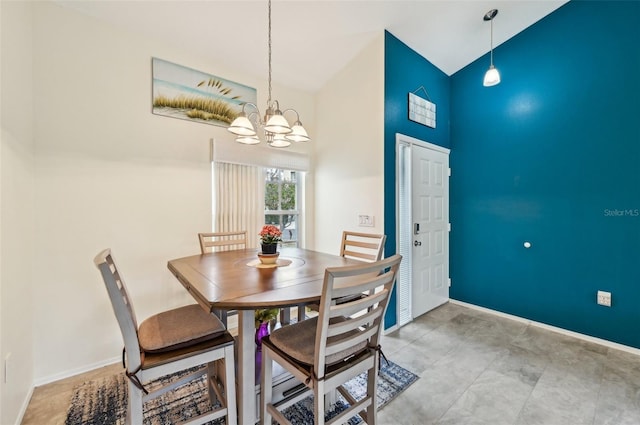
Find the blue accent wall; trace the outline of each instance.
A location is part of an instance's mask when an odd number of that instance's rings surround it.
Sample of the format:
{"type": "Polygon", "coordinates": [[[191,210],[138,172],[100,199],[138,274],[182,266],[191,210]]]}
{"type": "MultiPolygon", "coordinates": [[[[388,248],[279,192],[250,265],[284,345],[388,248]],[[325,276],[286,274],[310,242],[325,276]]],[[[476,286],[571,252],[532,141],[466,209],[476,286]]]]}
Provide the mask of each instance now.
{"type": "MultiPolygon", "coordinates": [[[[452,224],[450,239],[452,298],[640,349],[640,127],[640,6],[640,2],[573,1],[494,49],[494,61],[502,76],[501,85],[484,88],[481,80],[490,62],[488,54],[461,70],[450,78],[391,34],[385,33],[385,232],[388,236],[386,254],[396,253],[395,168],[395,133],[401,133],[452,149],[450,158],[452,167],[450,212],[452,224]],[[437,129],[432,129],[407,120],[407,94],[423,85],[437,108],[437,129]],[[614,304],[609,308],[595,304],[597,290],[611,291],[614,304]],[[524,249],[523,242],[530,241],[532,248],[524,249]]],[[[387,328],[395,324],[395,293],[384,321],[387,328]]]]}
{"type": "MultiPolygon", "coordinates": [[[[571,1],[494,50],[494,62],[502,77],[501,85],[485,88],[481,80],[489,64],[488,54],[451,76],[451,210],[452,231],[450,235],[452,298],[640,349],[640,125],[640,2],[571,1]],[[611,291],[613,303],[611,308],[596,305],[596,290],[611,291]],[[531,241],[531,249],[523,248],[524,241],[531,241]]],[[[500,21],[509,17],[498,15],[493,31],[499,31],[500,21]]],[[[385,219],[386,230],[390,231],[396,221],[385,219]]],[[[435,142],[446,143],[444,136],[435,142]]]]}
{"type": "MultiPolygon", "coordinates": [[[[384,219],[384,230],[387,237],[385,248],[385,256],[396,254],[396,178],[396,161],[395,144],[396,133],[400,133],[448,148],[450,141],[450,78],[423,57],[408,47],[389,32],[385,32],[385,85],[384,160],[385,164],[384,175],[384,219]],[[427,98],[423,90],[415,91],[423,86],[431,102],[436,103],[436,129],[408,120],[408,93],[414,92],[421,97],[427,98]]],[[[385,319],[385,329],[396,324],[396,297],[395,289],[390,299],[385,319]]]]}

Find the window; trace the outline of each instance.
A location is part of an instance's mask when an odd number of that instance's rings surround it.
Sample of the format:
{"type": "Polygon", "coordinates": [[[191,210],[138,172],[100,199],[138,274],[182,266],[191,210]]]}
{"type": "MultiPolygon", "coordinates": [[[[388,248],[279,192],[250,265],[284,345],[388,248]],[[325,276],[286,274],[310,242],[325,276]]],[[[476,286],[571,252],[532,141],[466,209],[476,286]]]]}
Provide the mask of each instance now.
{"type": "Polygon", "coordinates": [[[265,168],[265,223],[274,225],[279,227],[282,232],[283,245],[288,246],[299,246],[300,237],[299,232],[301,228],[299,205],[301,181],[302,173],[297,171],[279,169],[275,168],[265,168]]]}

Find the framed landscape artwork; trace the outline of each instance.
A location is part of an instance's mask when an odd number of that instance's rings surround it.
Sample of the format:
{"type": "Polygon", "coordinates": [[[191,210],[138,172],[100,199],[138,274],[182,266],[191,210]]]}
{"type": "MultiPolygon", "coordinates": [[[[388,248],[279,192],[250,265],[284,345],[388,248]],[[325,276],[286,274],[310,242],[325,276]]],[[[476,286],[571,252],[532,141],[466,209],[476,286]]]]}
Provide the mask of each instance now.
{"type": "Polygon", "coordinates": [[[243,104],[248,102],[256,104],[256,89],[209,74],[156,58],[152,58],[152,114],[194,121],[207,124],[227,127],[236,117],[241,110],[243,104]]]}

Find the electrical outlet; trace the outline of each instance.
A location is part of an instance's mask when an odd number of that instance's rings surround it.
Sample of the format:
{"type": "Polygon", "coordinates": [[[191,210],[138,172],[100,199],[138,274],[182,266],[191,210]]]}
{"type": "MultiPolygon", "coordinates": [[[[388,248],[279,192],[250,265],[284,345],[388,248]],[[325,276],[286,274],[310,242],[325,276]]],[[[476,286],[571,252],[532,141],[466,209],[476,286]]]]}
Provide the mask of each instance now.
{"type": "Polygon", "coordinates": [[[611,292],[599,291],[597,293],[597,304],[609,307],[611,306],[611,292]]]}

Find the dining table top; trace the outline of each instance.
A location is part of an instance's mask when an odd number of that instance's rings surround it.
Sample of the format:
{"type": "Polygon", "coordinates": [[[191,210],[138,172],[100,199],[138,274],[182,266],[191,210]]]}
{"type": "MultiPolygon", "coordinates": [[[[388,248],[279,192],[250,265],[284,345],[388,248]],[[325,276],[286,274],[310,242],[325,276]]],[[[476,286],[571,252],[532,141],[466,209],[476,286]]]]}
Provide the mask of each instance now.
{"type": "Polygon", "coordinates": [[[223,251],[201,254],[176,259],[168,261],[168,268],[191,294],[202,306],[211,310],[219,309],[252,310],[263,308],[283,307],[319,301],[321,295],[325,269],[329,267],[337,267],[358,264],[357,261],[335,255],[294,247],[281,247],[276,265],[261,264],[258,258],[258,249],[246,249],[223,251]]]}

